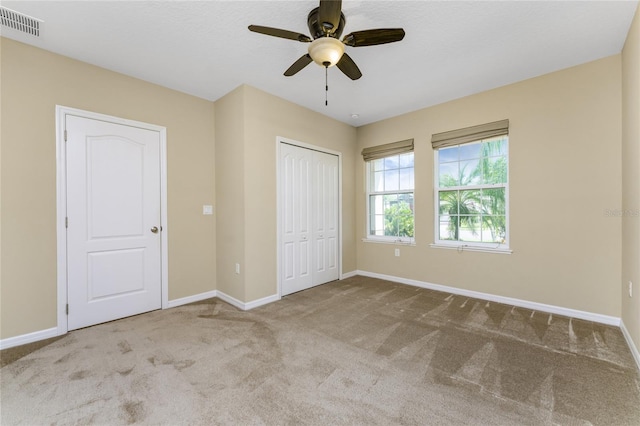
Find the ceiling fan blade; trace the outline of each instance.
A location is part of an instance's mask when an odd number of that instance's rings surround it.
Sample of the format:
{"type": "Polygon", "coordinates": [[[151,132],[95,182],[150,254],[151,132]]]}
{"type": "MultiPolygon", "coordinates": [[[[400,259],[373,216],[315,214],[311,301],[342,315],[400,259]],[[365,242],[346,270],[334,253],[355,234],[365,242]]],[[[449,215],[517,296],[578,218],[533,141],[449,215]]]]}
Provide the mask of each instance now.
{"type": "Polygon", "coordinates": [[[312,62],[312,57],[308,54],[306,54],[301,57],[288,68],[284,73],[285,76],[293,76],[305,67],[310,63],[312,62]]]}
{"type": "Polygon", "coordinates": [[[269,27],[254,25],[250,25],[248,28],[250,31],[263,34],[286,39],[296,40],[302,42],[310,42],[313,40],[306,35],[299,33],[281,29],[269,27]]]}
{"type": "Polygon", "coordinates": [[[394,28],[392,29],[375,29],[352,32],[344,37],[343,42],[346,45],[356,47],[377,45],[395,42],[402,40],[406,34],[402,28],[394,28]]]}
{"type": "Polygon", "coordinates": [[[362,74],[358,67],[353,60],[348,54],[344,53],[340,60],[336,65],[342,72],[352,80],[356,80],[360,78],[362,74]]]}
{"type": "Polygon", "coordinates": [[[341,0],[320,0],[320,3],[318,13],[318,20],[326,34],[333,34],[340,24],[341,12],[341,0]]]}

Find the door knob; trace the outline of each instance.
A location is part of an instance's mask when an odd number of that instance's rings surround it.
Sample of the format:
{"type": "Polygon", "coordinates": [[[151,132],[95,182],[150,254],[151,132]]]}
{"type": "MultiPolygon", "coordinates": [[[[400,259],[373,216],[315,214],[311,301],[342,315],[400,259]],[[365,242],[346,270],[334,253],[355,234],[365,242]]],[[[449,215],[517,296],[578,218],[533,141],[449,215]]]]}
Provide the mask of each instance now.
{"type": "Polygon", "coordinates": [[[154,233],[158,233],[158,228],[155,226],[151,228],[151,232],[154,233]]]}

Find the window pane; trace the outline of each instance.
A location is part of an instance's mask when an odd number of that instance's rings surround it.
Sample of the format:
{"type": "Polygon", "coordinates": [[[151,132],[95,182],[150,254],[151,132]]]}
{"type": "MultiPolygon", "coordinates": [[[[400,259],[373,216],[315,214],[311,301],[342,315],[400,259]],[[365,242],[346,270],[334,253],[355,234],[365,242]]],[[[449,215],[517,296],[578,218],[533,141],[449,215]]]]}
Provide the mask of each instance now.
{"type": "Polygon", "coordinates": [[[372,192],[375,192],[384,191],[384,172],[379,171],[381,172],[375,172],[374,174],[374,178],[372,182],[373,186],[371,189],[372,192]]]}
{"type": "Polygon", "coordinates": [[[439,163],[443,163],[447,162],[458,161],[458,153],[459,149],[458,145],[453,147],[443,148],[438,150],[438,153],[439,163]]]}
{"type": "Polygon", "coordinates": [[[502,156],[500,157],[487,157],[483,158],[482,162],[483,172],[483,183],[488,184],[492,184],[507,183],[507,162],[506,157],[502,156]]]}
{"type": "Polygon", "coordinates": [[[409,153],[408,153],[400,155],[399,162],[399,167],[404,168],[409,167],[413,168],[414,164],[414,156],[413,152],[409,153]]]}
{"type": "Polygon", "coordinates": [[[494,138],[483,141],[482,148],[482,156],[501,156],[506,155],[507,138],[503,136],[494,138]]]}
{"type": "Polygon", "coordinates": [[[458,168],[459,164],[457,162],[453,163],[444,163],[439,165],[439,186],[442,188],[455,186],[459,186],[459,175],[458,168]]]}
{"type": "Polygon", "coordinates": [[[383,235],[384,231],[384,196],[380,195],[371,195],[369,198],[370,218],[369,227],[370,225],[369,235],[383,235]]]}
{"type": "Polygon", "coordinates": [[[385,231],[384,235],[398,237],[413,237],[414,231],[413,196],[410,194],[404,194],[400,195],[389,195],[385,196],[385,231]]]}
{"type": "Polygon", "coordinates": [[[392,213],[393,206],[397,205],[397,194],[391,195],[384,195],[384,211],[383,209],[384,217],[384,223],[383,227],[384,231],[383,235],[388,236],[397,236],[397,229],[393,229],[393,224],[390,220],[392,213]]]}
{"type": "Polygon", "coordinates": [[[478,185],[481,181],[481,177],[482,173],[479,160],[473,160],[469,161],[460,161],[460,186],[471,185],[478,185]]]}
{"type": "Polygon", "coordinates": [[[383,170],[384,168],[384,163],[383,159],[377,159],[371,161],[371,166],[372,170],[376,171],[383,170]]]}
{"type": "Polygon", "coordinates": [[[458,197],[458,191],[439,191],[439,214],[455,215],[459,214],[458,207],[459,202],[458,197]]]}
{"type": "Polygon", "coordinates": [[[461,160],[476,159],[481,157],[481,143],[472,143],[470,144],[459,145],[459,159],[461,160]]]}
{"type": "Polygon", "coordinates": [[[400,190],[409,190],[414,188],[414,168],[409,168],[407,169],[400,169],[400,179],[399,186],[400,190]]]}
{"type": "Polygon", "coordinates": [[[397,169],[399,164],[399,156],[395,156],[387,157],[381,160],[385,161],[384,162],[384,166],[385,170],[393,169],[397,169]]]}
{"type": "Polygon", "coordinates": [[[480,230],[481,224],[480,215],[461,215],[459,218],[460,225],[459,236],[459,241],[477,242],[481,242],[481,234],[480,230]]]}
{"type": "Polygon", "coordinates": [[[396,168],[396,170],[388,170],[384,172],[384,191],[397,191],[399,188],[399,172],[396,168]]]}
{"type": "Polygon", "coordinates": [[[459,205],[459,213],[463,215],[472,215],[481,213],[482,190],[461,190],[459,197],[460,198],[459,205]]]}
{"type": "Polygon", "coordinates": [[[491,215],[506,215],[505,188],[496,188],[494,189],[484,189],[482,199],[482,210],[484,214],[491,215]]]}
{"type": "Polygon", "coordinates": [[[457,240],[458,216],[454,215],[453,216],[447,215],[441,215],[439,218],[439,239],[444,240],[457,240]]]}
{"type": "Polygon", "coordinates": [[[503,243],[505,239],[506,235],[506,220],[505,216],[483,216],[482,231],[482,241],[484,242],[503,243]]]}

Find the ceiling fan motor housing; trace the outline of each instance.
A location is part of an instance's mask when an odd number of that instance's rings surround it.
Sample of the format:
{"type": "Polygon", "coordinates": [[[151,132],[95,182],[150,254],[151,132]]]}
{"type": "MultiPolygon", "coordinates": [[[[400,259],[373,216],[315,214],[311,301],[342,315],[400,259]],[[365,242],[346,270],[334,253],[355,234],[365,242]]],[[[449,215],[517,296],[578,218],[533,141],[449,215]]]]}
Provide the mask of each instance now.
{"type": "Polygon", "coordinates": [[[346,23],[346,19],[342,11],[340,14],[340,20],[337,28],[333,28],[330,24],[327,26],[320,22],[319,21],[319,6],[310,11],[308,18],[308,26],[311,36],[315,39],[326,36],[335,38],[339,38],[343,31],[344,27],[346,23]]]}

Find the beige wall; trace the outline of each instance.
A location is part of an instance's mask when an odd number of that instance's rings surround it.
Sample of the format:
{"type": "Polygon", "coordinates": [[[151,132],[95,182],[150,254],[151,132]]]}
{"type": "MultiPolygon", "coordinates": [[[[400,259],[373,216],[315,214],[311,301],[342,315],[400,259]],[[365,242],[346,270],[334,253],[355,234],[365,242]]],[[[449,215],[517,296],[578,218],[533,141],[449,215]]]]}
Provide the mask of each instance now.
{"type": "Polygon", "coordinates": [[[620,205],[621,157],[621,57],[617,55],[590,63],[489,91],[358,128],[358,149],[409,138],[415,138],[416,190],[415,246],[400,246],[401,257],[394,257],[395,245],[360,242],[366,233],[364,163],[359,160],[356,174],[357,196],[356,219],[358,269],[378,273],[618,317],[620,313],[621,219],[604,216],[605,209],[615,209],[620,205]],[[510,245],[514,252],[510,255],[446,250],[428,247],[434,242],[433,155],[430,140],[431,134],[494,121],[510,119],[510,245]]]}
{"type": "Polygon", "coordinates": [[[1,201],[1,317],[0,338],[5,338],[56,327],[56,166],[55,105],[61,105],[159,125],[167,127],[168,176],[169,300],[215,290],[215,239],[215,221],[213,216],[202,216],[202,204],[213,204],[215,199],[214,160],[214,108],[212,103],[48,52],[7,39],[1,38],[1,59],[1,201]]]}
{"type": "Polygon", "coordinates": [[[638,217],[607,217],[604,210],[637,209],[640,205],[640,141],[639,27],[637,15],[622,54],[365,126],[357,129],[246,85],[212,103],[5,39],[1,39],[0,166],[0,339],[46,329],[56,326],[56,218],[55,104],[166,126],[168,130],[169,300],[217,289],[247,303],[276,293],[276,136],[280,136],[341,152],[343,163],[343,272],[363,270],[614,316],[621,316],[637,344],[640,340],[640,228],[638,217]],[[511,255],[448,251],[428,247],[433,241],[433,157],[430,134],[506,118],[510,119],[511,255]],[[361,148],[414,137],[416,146],[416,246],[400,246],[401,257],[393,257],[394,245],[366,243],[364,169],[360,154],[361,148]],[[214,204],[214,216],[201,215],[202,204],[214,204]],[[626,281],[636,282],[633,300],[626,296],[626,281]],[[234,274],[235,263],[241,263],[241,275],[234,274]]]}
{"type": "Polygon", "coordinates": [[[640,215],[640,156],[640,8],[638,8],[622,53],[622,103],[622,210],[630,213],[623,217],[622,222],[622,310],[621,317],[635,344],[636,348],[640,351],[640,215]],[[633,282],[633,298],[628,297],[628,280],[633,282]]]}
{"type": "Polygon", "coordinates": [[[239,214],[244,214],[244,222],[232,226],[236,237],[222,238],[221,233],[225,223],[219,220],[218,258],[219,272],[218,288],[244,302],[254,301],[277,293],[277,251],[276,216],[277,212],[276,181],[276,137],[282,137],[340,152],[342,156],[343,185],[342,208],[343,241],[342,264],[343,271],[350,272],[356,269],[355,253],[354,206],[355,195],[353,182],[355,158],[356,129],[350,126],[249,86],[242,86],[216,103],[217,150],[226,143],[219,135],[224,132],[228,135],[229,144],[237,133],[232,133],[231,128],[243,127],[244,143],[244,164],[236,165],[235,159],[229,164],[219,149],[216,175],[219,183],[218,204],[225,203],[230,210],[230,201],[222,196],[221,185],[230,185],[234,204],[241,207],[239,214]],[[233,272],[235,260],[225,257],[228,250],[245,254],[239,283],[233,272]],[[239,107],[243,109],[241,124],[237,123],[238,118],[228,121],[223,120],[223,114],[235,114],[239,107]],[[228,285],[222,277],[229,277],[229,283],[235,278],[242,289],[228,285]],[[242,176],[237,175],[239,169],[242,176]]]}
{"type": "Polygon", "coordinates": [[[244,123],[245,119],[244,86],[243,85],[215,102],[216,154],[215,172],[216,176],[216,201],[215,206],[217,237],[216,243],[217,249],[217,289],[222,292],[241,301],[245,301],[245,273],[235,274],[235,264],[239,263],[243,273],[245,262],[245,231],[244,220],[245,212],[244,189],[245,184],[244,171],[245,141],[244,123]]]}

